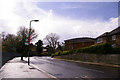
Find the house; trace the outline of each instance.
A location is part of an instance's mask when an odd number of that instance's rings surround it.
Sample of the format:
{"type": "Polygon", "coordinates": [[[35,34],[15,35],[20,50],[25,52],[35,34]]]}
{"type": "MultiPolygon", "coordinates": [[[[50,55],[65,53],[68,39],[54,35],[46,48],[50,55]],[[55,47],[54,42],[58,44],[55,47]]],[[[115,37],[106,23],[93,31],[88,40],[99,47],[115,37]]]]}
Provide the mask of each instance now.
{"type": "Polygon", "coordinates": [[[92,38],[85,37],[81,38],[76,38],[65,40],[65,49],[68,50],[80,48],[86,47],[96,44],[107,43],[111,43],[112,45],[112,47],[120,47],[120,26],[115,29],[109,32],[105,32],[105,33],[97,37],[96,39],[92,38]]]}
{"type": "Polygon", "coordinates": [[[76,38],[65,40],[65,49],[68,50],[74,49],[81,48],[93,45],[94,44],[94,40],[96,39],[93,38],[84,37],[82,38],[76,38]]]}
{"type": "Polygon", "coordinates": [[[115,29],[109,32],[107,32],[101,35],[96,38],[95,44],[106,43],[107,43],[107,42],[112,44],[112,47],[116,47],[120,46],[120,26],[115,29]]]}
{"type": "Polygon", "coordinates": [[[96,38],[95,44],[106,43],[109,41],[108,34],[110,33],[107,32],[101,35],[96,38]]]}

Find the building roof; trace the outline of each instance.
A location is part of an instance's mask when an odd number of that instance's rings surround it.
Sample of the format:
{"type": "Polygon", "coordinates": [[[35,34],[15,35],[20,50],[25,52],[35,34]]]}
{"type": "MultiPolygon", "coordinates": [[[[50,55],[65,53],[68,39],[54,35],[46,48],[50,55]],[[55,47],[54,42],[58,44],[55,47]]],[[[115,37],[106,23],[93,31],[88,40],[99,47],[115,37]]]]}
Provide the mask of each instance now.
{"type": "Polygon", "coordinates": [[[105,33],[97,37],[97,38],[109,36],[114,35],[120,33],[120,26],[115,29],[109,32],[105,32],[105,33]]]}
{"type": "Polygon", "coordinates": [[[105,33],[97,37],[97,38],[104,37],[108,36],[109,32],[105,32],[105,33]]]}
{"type": "Polygon", "coordinates": [[[94,42],[94,38],[82,37],[84,38],[76,38],[65,40],[66,41],[72,41],[74,43],[87,42],[94,42]]]}
{"type": "Polygon", "coordinates": [[[112,35],[120,33],[120,25],[119,27],[115,29],[110,32],[109,31],[109,35],[112,35]]]}

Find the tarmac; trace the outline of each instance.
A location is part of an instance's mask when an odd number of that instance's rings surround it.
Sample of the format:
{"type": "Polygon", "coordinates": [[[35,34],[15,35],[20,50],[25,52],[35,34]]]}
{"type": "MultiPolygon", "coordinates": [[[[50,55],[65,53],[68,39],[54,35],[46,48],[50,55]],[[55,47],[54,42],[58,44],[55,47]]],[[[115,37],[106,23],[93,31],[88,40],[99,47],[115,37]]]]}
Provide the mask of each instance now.
{"type": "Polygon", "coordinates": [[[74,62],[87,64],[93,65],[97,65],[110,67],[120,68],[120,65],[111,64],[101,63],[90,62],[80,61],[74,60],[70,60],[66,59],[56,58],[57,59],[65,61],[74,62]]]}

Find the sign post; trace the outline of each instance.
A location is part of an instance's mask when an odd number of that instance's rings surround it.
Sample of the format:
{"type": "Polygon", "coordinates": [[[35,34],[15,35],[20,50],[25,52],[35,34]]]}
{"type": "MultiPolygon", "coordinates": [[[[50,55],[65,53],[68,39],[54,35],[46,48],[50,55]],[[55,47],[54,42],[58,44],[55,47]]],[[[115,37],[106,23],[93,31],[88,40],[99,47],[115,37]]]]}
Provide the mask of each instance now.
{"type": "MultiPolygon", "coordinates": [[[[28,36],[25,40],[25,45],[28,45],[29,47],[29,38],[28,36]]],[[[29,60],[29,49],[28,52],[28,66],[30,61],[29,60]]]]}

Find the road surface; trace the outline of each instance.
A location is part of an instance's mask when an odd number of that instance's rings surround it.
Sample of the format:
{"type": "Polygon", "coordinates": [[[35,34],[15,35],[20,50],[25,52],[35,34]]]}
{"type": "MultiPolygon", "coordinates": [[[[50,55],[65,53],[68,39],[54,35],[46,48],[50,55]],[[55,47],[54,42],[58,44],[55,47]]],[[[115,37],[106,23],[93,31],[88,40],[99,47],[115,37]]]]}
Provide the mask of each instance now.
{"type": "MultiPolygon", "coordinates": [[[[120,79],[115,79],[119,77],[118,74],[118,68],[116,68],[104,66],[93,65],[80,63],[73,62],[60,60],[48,57],[30,57],[30,64],[28,67],[27,60],[29,58],[25,57],[23,62],[22,60],[21,62],[20,57],[16,57],[6,63],[0,70],[0,76],[1,80],[3,78],[6,80],[6,78],[30,78],[30,79],[31,80],[31,78],[38,78],[38,79],[39,80],[39,78],[43,78],[47,78],[48,80],[52,78],[56,78],[54,80],[85,80],[118,80],[120,79]]],[[[15,80],[17,79],[13,79],[15,80]]]]}
{"type": "Polygon", "coordinates": [[[31,64],[32,64],[39,68],[40,69],[41,69],[51,75],[55,76],[57,78],[116,78],[120,77],[118,75],[118,68],[108,67],[104,66],[92,65],[85,64],[72,62],[64,61],[48,57],[31,57],[30,60],[31,64]]]}

